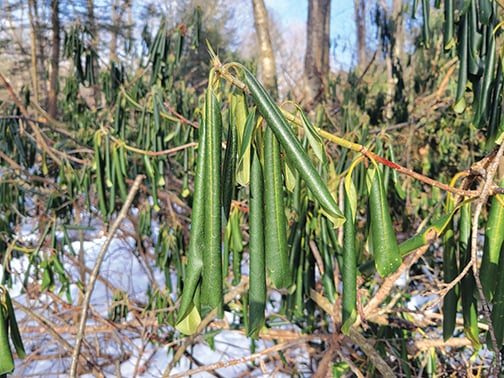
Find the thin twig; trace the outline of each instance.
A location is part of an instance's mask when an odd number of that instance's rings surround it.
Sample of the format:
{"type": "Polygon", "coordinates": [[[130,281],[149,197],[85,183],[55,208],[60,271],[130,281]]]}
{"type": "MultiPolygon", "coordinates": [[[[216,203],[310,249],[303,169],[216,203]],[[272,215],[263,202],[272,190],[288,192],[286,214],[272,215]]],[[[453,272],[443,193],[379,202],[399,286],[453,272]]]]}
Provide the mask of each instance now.
{"type": "MultiPolygon", "coordinates": [[[[18,302],[13,299],[13,304],[15,308],[24,312],[41,325],[42,329],[39,333],[48,333],[52,335],[64,348],[71,352],[73,348],[69,342],[65,338],[61,336],[60,329],[57,325],[53,323],[48,319],[36,312],[18,302]]],[[[92,369],[94,373],[100,375],[100,372],[97,368],[94,363],[89,360],[83,355],[76,356],[80,359],[82,366],[86,366],[92,369]]]]}
{"type": "Polygon", "coordinates": [[[473,261],[472,260],[468,262],[468,263],[457,277],[447,284],[439,291],[435,294],[440,296],[433,303],[430,307],[431,309],[437,306],[440,302],[446,295],[449,291],[453,289],[465,276],[469,271],[473,265],[473,261]]]}
{"type": "MultiPolygon", "coordinates": [[[[430,246],[430,243],[428,243],[406,257],[397,271],[386,278],[372,298],[365,307],[363,311],[366,317],[375,312],[378,307],[387,297],[389,295],[392,288],[397,279],[416,261],[427,251],[430,246]]],[[[359,316],[353,326],[355,329],[361,322],[366,320],[359,316]]],[[[434,235],[427,240],[434,240],[437,235],[434,235]]]]}
{"type": "Polygon", "coordinates": [[[168,109],[167,110],[174,114],[177,118],[179,118],[182,123],[187,124],[197,129],[199,128],[199,124],[196,122],[191,121],[186,118],[175,110],[168,102],[164,102],[164,106],[168,109]]]}
{"type": "Polygon", "coordinates": [[[278,344],[271,347],[247,356],[246,356],[228,361],[224,361],[211,364],[203,366],[180,373],[170,376],[170,378],[178,378],[190,376],[195,374],[212,370],[224,368],[236,365],[245,363],[259,358],[263,358],[268,355],[280,351],[296,346],[300,344],[305,344],[309,341],[315,339],[319,339],[319,336],[306,336],[302,337],[300,334],[300,338],[297,340],[278,344]]]}
{"type": "Polygon", "coordinates": [[[87,285],[82,306],[81,317],[78,331],[72,357],[72,361],[69,376],[73,378],[77,377],[77,372],[78,360],[86,326],[87,317],[87,313],[90,303],[91,295],[93,291],[95,283],[98,277],[100,268],[106,253],[115,233],[126,216],[129,208],[140,186],[140,184],[144,176],[142,175],[138,175],[135,180],[125,201],[116,219],[111,227],[109,234],[102,247],[97,258],[94,268],[87,285]]]}
{"type": "Polygon", "coordinates": [[[349,336],[352,341],[359,346],[359,347],[370,360],[383,377],[392,377],[396,376],[394,372],[371,343],[358,331],[354,328],[352,326],[349,330],[349,336]]]}

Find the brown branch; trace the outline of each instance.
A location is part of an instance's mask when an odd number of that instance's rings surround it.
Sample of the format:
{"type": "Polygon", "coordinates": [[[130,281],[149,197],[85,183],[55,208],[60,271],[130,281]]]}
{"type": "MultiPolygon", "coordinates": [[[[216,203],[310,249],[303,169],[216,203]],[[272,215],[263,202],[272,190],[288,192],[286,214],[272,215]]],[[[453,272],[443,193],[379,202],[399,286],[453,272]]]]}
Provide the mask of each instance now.
{"type": "Polygon", "coordinates": [[[191,121],[186,118],[176,111],[168,102],[164,102],[164,105],[168,111],[175,115],[182,123],[187,124],[197,129],[199,128],[199,124],[196,122],[191,121]]]}
{"type": "MultiPolygon", "coordinates": [[[[298,340],[281,343],[274,346],[252,354],[250,355],[228,361],[223,361],[216,363],[203,366],[180,373],[176,374],[170,376],[170,378],[178,378],[190,376],[199,373],[228,367],[237,365],[263,358],[270,354],[278,352],[301,344],[303,345],[312,340],[317,340],[321,338],[317,336],[305,336],[298,339],[298,340]]],[[[167,377],[167,374],[162,376],[167,377]]]]}
{"type": "Polygon", "coordinates": [[[468,263],[457,277],[447,284],[439,291],[434,294],[439,295],[439,298],[437,298],[429,308],[433,308],[437,306],[441,300],[445,297],[448,292],[454,288],[465,276],[469,271],[473,265],[473,261],[472,260],[468,262],[468,263]]]}
{"type": "Polygon", "coordinates": [[[378,162],[387,166],[401,173],[411,177],[417,180],[451,193],[461,196],[472,198],[477,197],[481,194],[479,190],[470,190],[457,188],[444,183],[438,181],[395,163],[390,161],[363,147],[363,148],[360,152],[367,157],[378,162]]]}
{"type": "Polygon", "coordinates": [[[445,341],[441,339],[429,339],[425,338],[421,340],[418,340],[413,343],[413,347],[418,349],[420,351],[425,351],[431,348],[439,349],[442,348],[458,348],[470,346],[473,344],[469,339],[465,338],[453,338],[453,337],[445,341]]]}
{"type": "Polygon", "coordinates": [[[484,316],[487,321],[492,348],[495,352],[495,362],[493,367],[495,370],[495,374],[499,372],[501,365],[501,357],[497,343],[489,306],[482,287],[477,264],[477,241],[478,235],[479,217],[483,207],[486,203],[492,191],[493,186],[493,180],[497,171],[501,158],[504,153],[504,143],[501,143],[494,157],[486,171],[486,177],[474,210],[472,221],[471,248],[471,259],[474,277],[482,305],[482,309],[484,316]]]}
{"type": "MultiPolygon", "coordinates": [[[[430,246],[430,243],[417,249],[417,250],[406,257],[397,271],[386,278],[378,290],[364,308],[363,311],[366,318],[375,312],[380,304],[383,303],[390,293],[397,279],[416,261],[427,251],[430,246]]],[[[363,320],[359,315],[353,327],[357,327],[363,320]]],[[[433,240],[438,235],[432,235],[428,240],[433,240]]]]}
{"type": "Polygon", "coordinates": [[[390,367],[375,348],[362,334],[352,327],[349,331],[349,337],[363,352],[371,361],[376,369],[381,373],[383,377],[395,377],[396,375],[390,367]]]}

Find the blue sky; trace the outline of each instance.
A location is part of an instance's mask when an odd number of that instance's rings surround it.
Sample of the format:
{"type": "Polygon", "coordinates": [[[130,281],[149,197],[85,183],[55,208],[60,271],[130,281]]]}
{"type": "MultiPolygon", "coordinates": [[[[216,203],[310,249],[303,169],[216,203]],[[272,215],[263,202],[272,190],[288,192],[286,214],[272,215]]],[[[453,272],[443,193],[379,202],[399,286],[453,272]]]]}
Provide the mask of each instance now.
{"type": "MultiPolygon", "coordinates": [[[[353,0],[333,0],[331,6],[331,57],[333,68],[349,68],[355,59],[353,55],[355,48],[355,30],[353,0]]],[[[308,0],[264,0],[268,9],[274,12],[275,16],[279,18],[286,29],[292,23],[301,25],[305,24],[307,19],[308,5],[308,0]]]]}

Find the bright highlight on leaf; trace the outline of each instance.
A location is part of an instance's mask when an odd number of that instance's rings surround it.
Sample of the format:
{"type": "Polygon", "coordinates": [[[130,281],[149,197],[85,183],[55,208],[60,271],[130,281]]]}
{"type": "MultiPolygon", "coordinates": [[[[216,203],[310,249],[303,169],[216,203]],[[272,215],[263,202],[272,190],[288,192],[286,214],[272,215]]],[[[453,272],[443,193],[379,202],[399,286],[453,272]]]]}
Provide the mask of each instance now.
{"type": "Polygon", "coordinates": [[[196,306],[192,306],[192,307],[184,318],[176,324],[175,328],[180,332],[186,335],[191,335],[195,333],[198,327],[201,322],[201,318],[198,310],[196,306]]]}

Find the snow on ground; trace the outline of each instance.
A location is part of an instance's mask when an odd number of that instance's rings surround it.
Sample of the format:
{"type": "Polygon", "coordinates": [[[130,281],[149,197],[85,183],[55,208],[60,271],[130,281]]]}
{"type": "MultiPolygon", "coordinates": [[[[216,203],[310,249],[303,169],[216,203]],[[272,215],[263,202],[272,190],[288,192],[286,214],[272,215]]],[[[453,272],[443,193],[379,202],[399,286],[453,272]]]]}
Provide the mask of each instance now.
{"type": "MultiPolygon", "coordinates": [[[[182,336],[167,325],[162,330],[168,338],[160,342],[149,342],[148,332],[157,330],[157,325],[146,325],[150,321],[155,323],[155,319],[147,319],[139,313],[129,313],[125,322],[113,323],[107,319],[113,295],[113,288],[127,292],[130,303],[146,304],[148,299],[146,293],[152,282],[144,261],[139,257],[134,238],[127,232],[132,230],[132,225],[126,220],[108,248],[100,272],[105,281],[98,279],[92,294],[84,344],[82,350],[83,354],[94,356],[94,361],[103,364],[99,367],[105,377],[161,377],[173,356],[173,350],[166,345],[182,336]]],[[[58,296],[49,292],[40,292],[40,280],[27,279],[34,291],[22,292],[23,283],[30,264],[30,256],[23,255],[10,261],[14,285],[9,289],[15,305],[17,318],[27,353],[27,358],[17,361],[13,377],[68,377],[79,314],[78,308],[80,271],[75,259],[69,258],[68,248],[62,260],[65,270],[71,279],[70,292],[72,303],[67,303],[65,292],[58,296]]],[[[169,374],[183,373],[198,366],[233,360],[250,355],[251,340],[238,331],[224,330],[215,334],[212,348],[206,341],[200,341],[191,347],[169,374]]],[[[263,364],[256,360],[251,362],[238,364],[216,370],[221,377],[235,377],[242,375],[261,377],[272,376],[275,360],[268,360],[263,364]]],[[[105,240],[100,224],[95,223],[86,231],[82,249],[85,253],[85,264],[88,269],[87,280],[105,240]]],[[[309,376],[309,355],[304,347],[298,347],[293,358],[299,363],[299,371],[309,376]]],[[[28,220],[20,229],[18,237],[25,242],[37,243],[39,235],[32,232],[36,227],[28,220]]],[[[164,273],[151,265],[155,281],[164,287],[164,273]]],[[[273,341],[255,341],[255,352],[274,346],[273,341]]],[[[279,302],[279,294],[273,293],[267,312],[274,312],[279,302]]],[[[72,241],[73,251],[80,251],[80,241],[72,241]]],[[[232,313],[226,313],[226,321],[232,325],[234,317],[232,313]]],[[[95,377],[94,372],[82,373],[81,377],[95,377]]],[[[216,376],[208,373],[201,373],[193,376],[198,377],[216,376]]],[[[275,377],[290,376],[276,371],[275,377]]],[[[76,233],[70,236],[72,240],[78,240],[76,233]]],[[[29,274],[32,278],[34,273],[31,266],[29,274]]],[[[40,255],[48,253],[42,249],[40,255]]]]}

